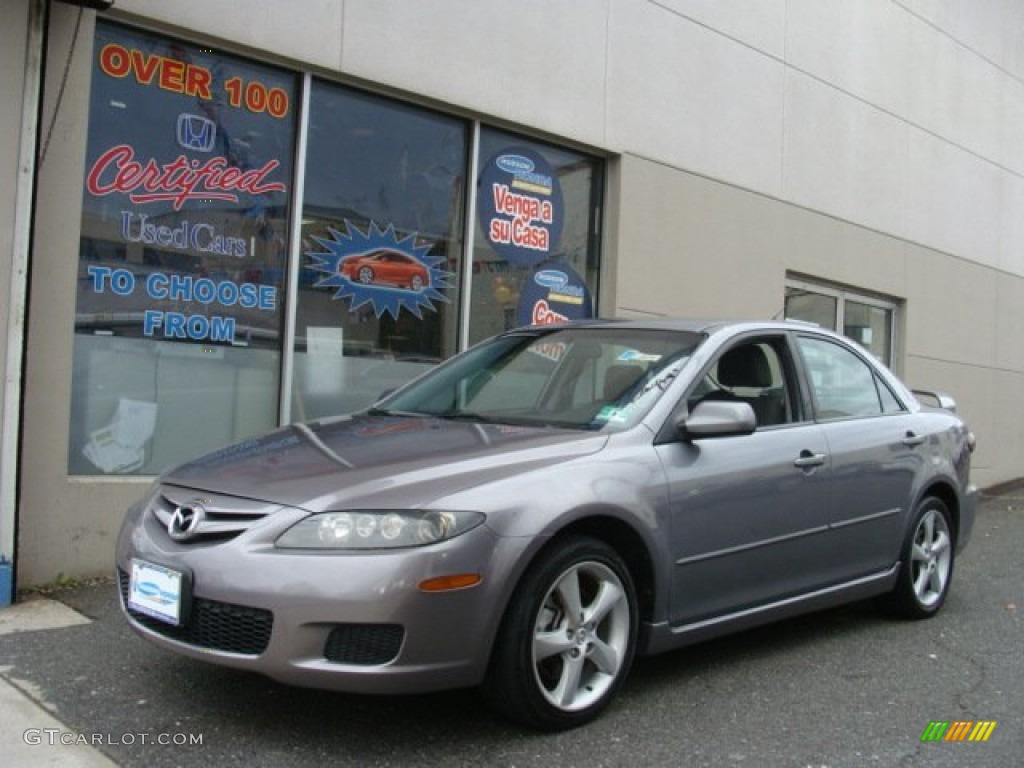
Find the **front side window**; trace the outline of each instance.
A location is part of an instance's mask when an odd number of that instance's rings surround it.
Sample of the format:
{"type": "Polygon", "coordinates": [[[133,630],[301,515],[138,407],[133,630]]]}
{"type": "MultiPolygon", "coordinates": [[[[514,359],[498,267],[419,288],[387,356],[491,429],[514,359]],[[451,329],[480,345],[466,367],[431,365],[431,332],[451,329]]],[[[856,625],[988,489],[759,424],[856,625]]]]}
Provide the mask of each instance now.
{"type": "Polygon", "coordinates": [[[796,411],[786,371],[785,344],[781,338],[745,341],[725,351],[713,364],[688,397],[688,407],[690,412],[703,401],[747,402],[754,411],[758,428],[782,425],[794,421],[796,411]]]}
{"type": "Polygon", "coordinates": [[[280,340],[295,127],[296,77],[286,72],[182,42],[100,22],[95,40],[79,255],[68,468],[72,474],[153,473],[192,455],[274,426],[279,379],[280,340]]]}

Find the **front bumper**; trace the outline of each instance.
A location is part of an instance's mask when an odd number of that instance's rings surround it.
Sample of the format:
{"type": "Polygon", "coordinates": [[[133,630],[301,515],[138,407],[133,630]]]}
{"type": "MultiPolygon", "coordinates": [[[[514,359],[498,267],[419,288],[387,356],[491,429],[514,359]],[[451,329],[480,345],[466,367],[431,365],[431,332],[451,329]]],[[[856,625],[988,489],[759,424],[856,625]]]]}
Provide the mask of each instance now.
{"type": "Polygon", "coordinates": [[[525,544],[522,539],[501,538],[484,525],[441,544],[412,549],[355,553],[315,553],[276,549],[272,544],[279,534],[306,513],[285,508],[229,541],[189,544],[174,542],[147,507],[140,504],[130,510],[118,539],[116,554],[122,609],[135,632],[158,646],[199,660],[255,671],[287,684],[365,693],[410,693],[476,685],[482,680],[505,600],[503,564],[515,563],[525,544]],[[187,573],[192,608],[178,628],[138,613],[127,606],[128,578],[134,558],[187,573]],[[482,574],[483,581],[475,587],[427,594],[417,587],[426,578],[469,572],[482,574]]]}

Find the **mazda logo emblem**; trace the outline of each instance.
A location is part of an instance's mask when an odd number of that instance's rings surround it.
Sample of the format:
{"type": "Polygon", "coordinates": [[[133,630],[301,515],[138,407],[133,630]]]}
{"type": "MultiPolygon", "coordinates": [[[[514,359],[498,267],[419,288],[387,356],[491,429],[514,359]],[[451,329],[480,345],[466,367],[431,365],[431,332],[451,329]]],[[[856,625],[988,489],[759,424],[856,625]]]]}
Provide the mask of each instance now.
{"type": "Polygon", "coordinates": [[[191,503],[186,505],[178,506],[173,513],[168,523],[167,530],[170,537],[176,540],[185,540],[195,535],[206,514],[203,506],[198,503],[191,503]]]}

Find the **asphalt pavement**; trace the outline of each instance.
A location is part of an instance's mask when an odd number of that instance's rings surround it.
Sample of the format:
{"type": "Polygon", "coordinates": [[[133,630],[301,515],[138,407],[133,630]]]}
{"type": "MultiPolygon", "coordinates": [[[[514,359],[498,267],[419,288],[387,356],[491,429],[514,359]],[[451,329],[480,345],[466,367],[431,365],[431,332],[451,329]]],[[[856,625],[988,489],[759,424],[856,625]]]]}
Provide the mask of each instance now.
{"type": "Polygon", "coordinates": [[[884,619],[868,602],[822,612],[639,662],[611,708],[595,723],[568,733],[544,734],[518,729],[489,713],[472,690],[408,697],[367,697],[285,687],[261,677],[166,654],[133,634],[119,614],[115,585],[105,582],[30,598],[0,611],[0,766],[145,767],[182,766],[476,766],[541,767],[748,766],[759,768],[959,767],[1002,768],[1024,764],[1024,555],[1024,485],[984,495],[973,540],[956,567],[952,594],[940,616],[920,623],[884,619]],[[993,723],[987,741],[921,741],[932,722],[993,723]]]}

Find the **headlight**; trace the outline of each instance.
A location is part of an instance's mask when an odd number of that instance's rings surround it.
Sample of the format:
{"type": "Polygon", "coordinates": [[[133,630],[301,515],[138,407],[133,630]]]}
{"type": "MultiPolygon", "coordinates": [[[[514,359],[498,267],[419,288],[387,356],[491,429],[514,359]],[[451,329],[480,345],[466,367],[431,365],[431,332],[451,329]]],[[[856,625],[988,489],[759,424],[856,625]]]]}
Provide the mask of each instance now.
{"type": "Polygon", "coordinates": [[[314,514],[302,520],[283,533],[275,542],[278,548],[315,549],[384,549],[422,546],[453,538],[483,523],[484,515],[480,512],[420,510],[352,510],[314,514]]]}

